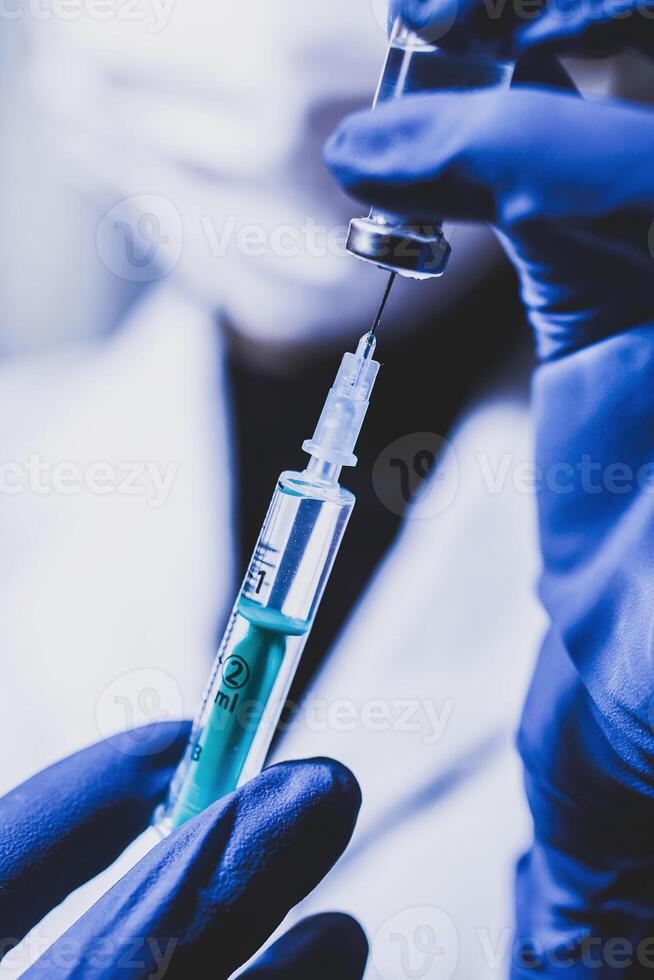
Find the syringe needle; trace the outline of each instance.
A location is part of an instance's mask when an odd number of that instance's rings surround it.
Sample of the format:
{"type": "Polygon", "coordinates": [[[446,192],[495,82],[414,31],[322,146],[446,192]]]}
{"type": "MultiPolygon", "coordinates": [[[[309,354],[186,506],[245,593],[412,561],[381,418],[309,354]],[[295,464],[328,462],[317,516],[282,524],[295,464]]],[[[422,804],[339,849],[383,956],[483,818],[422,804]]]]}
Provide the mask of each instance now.
{"type": "Polygon", "coordinates": [[[370,332],[375,334],[379,325],[387,302],[394,282],[396,277],[397,273],[391,271],[387,284],[379,309],[370,332]]]}

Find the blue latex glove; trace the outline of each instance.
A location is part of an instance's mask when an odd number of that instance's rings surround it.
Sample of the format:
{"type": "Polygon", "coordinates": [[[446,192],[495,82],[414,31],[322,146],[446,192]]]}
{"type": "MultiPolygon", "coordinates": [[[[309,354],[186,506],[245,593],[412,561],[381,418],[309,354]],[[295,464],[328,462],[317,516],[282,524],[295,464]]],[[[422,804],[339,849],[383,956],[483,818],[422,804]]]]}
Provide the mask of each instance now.
{"type": "MultiPolygon", "coordinates": [[[[358,787],[351,773],[331,760],[311,760],[274,766],[166,838],[102,898],[23,975],[59,980],[64,977],[86,978],[201,977],[212,963],[211,977],[226,978],[256,952],[288,913],[324,876],[347,845],[361,804],[358,787]]],[[[33,777],[0,800],[0,917],[4,955],[38,920],[70,892],[110,864],[147,825],[154,806],[162,799],[189,736],[188,726],[167,723],[112,738],[68,758],[33,777]]],[[[324,915],[305,920],[275,943],[243,976],[284,980],[360,980],[367,956],[367,942],[358,924],[346,915],[324,915]]]]}
{"type": "Polygon", "coordinates": [[[603,57],[629,46],[650,53],[654,47],[654,4],[649,0],[564,0],[541,0],[540,4],[527,0],[391,0],[392,17],[400,15],[406,24],[443,47],[452,50],[468,50],[482,48],[507,56],[515,56],[530,52],[571,52],[603,57]]]}
{"type": "MultiPolygon", "coordinates": [[[[327,162],[343,186],[360,200],[399,214],[495,223],[514,263],[543,364],[535,375],[536,459],[542,478],[537,496],[544,568],[540,592],[551,621],[522,721],[520,743],[536,841],[518,870],[517,921],[525,955],[514,966],[514,977],[612,978],[654,975],[654,942],[640,946],[654,931],[654,775],[652,622],[654,605],[654,265],[647,242],[654,213],[654,111],[623,104],[588,104],[570,95],[528,87],[506,92],[413,96],[349,118],[326,147],[327,162]],[[631,959],[611,939],[627,937],[631,959]]],[[[479,331],[493,329],[492,310],[479,331]]]]}

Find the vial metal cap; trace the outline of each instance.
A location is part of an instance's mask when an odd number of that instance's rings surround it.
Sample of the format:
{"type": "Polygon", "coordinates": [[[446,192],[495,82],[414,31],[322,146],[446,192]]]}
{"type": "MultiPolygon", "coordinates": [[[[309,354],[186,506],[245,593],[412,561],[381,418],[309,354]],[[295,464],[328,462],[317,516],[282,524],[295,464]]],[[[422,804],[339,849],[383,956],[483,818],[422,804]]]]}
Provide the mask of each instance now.
{"type": "Polygon", "coordinates": [[[348,252],[379,267],[408,278],[423,279],[441,276],[445,270],[450,256],[451,248],[440,227],[397,224],[382,220],[377,217],[368,216],[351,220],[346,246],[348,252]]]}

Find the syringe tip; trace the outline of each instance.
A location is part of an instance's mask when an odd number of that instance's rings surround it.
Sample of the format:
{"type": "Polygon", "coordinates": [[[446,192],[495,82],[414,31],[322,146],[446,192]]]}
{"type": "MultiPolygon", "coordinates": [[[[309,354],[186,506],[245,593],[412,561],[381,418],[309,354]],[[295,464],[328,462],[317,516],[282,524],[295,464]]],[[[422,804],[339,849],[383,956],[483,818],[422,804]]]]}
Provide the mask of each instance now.
{"type": "Polygon", "coordinates": [[[303,449],[314,457],[339,466],[356,466],[356,457],[353,452],[368,406],[370,396],[380,365],[373,357],[377,339],[371,331],[362,336],[355,352],[345,354],[325,404],[312,439],[303,443],[303,449]]]}
{"type": "Polygon", "coordinates": [[[376,349],[377,343],[376,335],[371,331],[370,331],[361,337],[357,347],[356,356],[365,360],[371,359],[376,349]]]}

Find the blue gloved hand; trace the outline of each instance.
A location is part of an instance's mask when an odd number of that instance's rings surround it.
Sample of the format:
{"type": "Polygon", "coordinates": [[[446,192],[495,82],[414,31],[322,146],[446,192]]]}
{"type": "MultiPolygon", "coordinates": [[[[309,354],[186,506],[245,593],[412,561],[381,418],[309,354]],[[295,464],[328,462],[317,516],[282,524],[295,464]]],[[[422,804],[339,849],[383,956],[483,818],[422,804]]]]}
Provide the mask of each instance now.
{"type": "Polygon", "coordinates": [[[654,310],[651,276],[654,269],[647,239],[653,217],[654,183],[646,161],[654,145],[654,112],[634,106],[585,102],[571,95],[521,87],[508,92],[494,90],[476,94],[415,95],[381,105],[373,112],[357,112],[342,124],[326,147],[326,162],[345,189],[359,200],[420,221],[447,219],[489,222],[497,226],[520,277],[523,299],[534,327],[541,356],[548,359],[648,320],[654,310]]]}
{"type": "Polygon", "coordinates": [[[629,46],[650,54],[654,48],[654,6],[650,0],[605,0],[595,3],[584,0],[567,0],[563,3],[546,0],[534,4],[533,0],[391,0],[392,17],[400,15],[407,25],[448,50],[472,50],[481,48],[506,57],[515,57],[527,52],[576,53],[605,56],[629,46]]]}
{"type": "MultiPolygon", "coordinates": [[[[588,104],[566,93],[519,87],[509,92],[412,96],[351,117],[339,129],[325,150],[328,164],[345,188],[365,203],[424,220],[439,217],[495,223],[519,275],[522,294],[543,361],[535,376],[536,452],[539,516],[544,568],[540,591],[551,620],[522,722],[520,740],[536,842],[518,870],[517,921],[524,954],[514,966],[514,977],[619,978],[654,974],[654,844],[653,626],[654,604],[654,262],[649,249],[654,211],[654,111],[625,104],[588,104]]],[[[493,329],[492,311],[480,330],[493,329]]]]}
{"type": "MultiPolygon", "coordinates": [[[[24,975],[58,980],[65,977],[197,977],[207,975],[208,963],[216,980],[227,977],[257,951],[288,913],[325,875],[348,843],[361,799],[355,779],[345,768],[329,760],[312,760],[274,766],[182,827],[154,849],[61,937],[24,975]]],[[[111,738],[68,758],[33,777],[0,800],[0,921],[2,925],[2,956],[72,890],[108,866],[147,825],[154,806],[161,800],[188,738],[188,725],[164,723],[111,738]]],[[[276,942],[241,976],[281,980],[360,979],[365,966],[368,945],[358,924],[346,915],[324,915],[305,920],[276,942]]]]}

